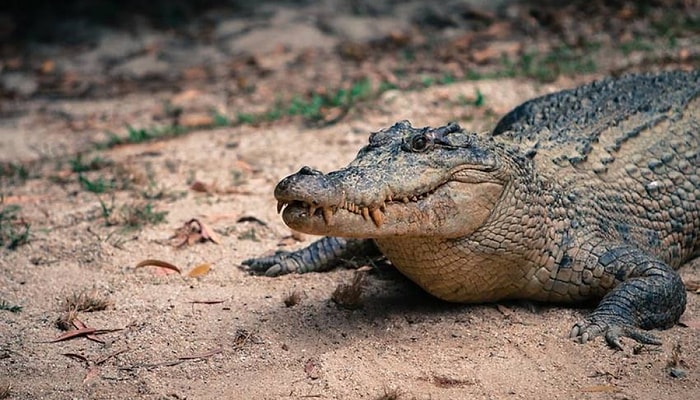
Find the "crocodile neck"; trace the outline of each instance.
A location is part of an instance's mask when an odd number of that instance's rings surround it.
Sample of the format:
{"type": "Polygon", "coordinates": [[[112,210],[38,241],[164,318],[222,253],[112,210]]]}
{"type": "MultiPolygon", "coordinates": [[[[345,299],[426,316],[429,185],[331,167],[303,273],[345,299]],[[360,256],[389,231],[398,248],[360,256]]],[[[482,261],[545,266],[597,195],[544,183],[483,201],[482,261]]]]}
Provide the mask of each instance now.
{"type": "Polygon", "coordinates": [[[507,185],[496,208],[481,228],[471,234],[458,238],[444,238],[432,236],[376,238],[375,242],[384,255],[404,274],[428,292],[441,299],[454,302],[486,302],[517,297],[541,300],[539,282],[533,276],[544,263],[551,269],[555,261],[546,249],[554,247],[547,238],[552,238],[557,225],[546,216],[551,214],[547,209],[552,198],[539,196],[534,188],[544,183],[530,175],[530,179],[520,179],[507,185]],[[533,294],[523,296],[524,290],[533,294]]]}

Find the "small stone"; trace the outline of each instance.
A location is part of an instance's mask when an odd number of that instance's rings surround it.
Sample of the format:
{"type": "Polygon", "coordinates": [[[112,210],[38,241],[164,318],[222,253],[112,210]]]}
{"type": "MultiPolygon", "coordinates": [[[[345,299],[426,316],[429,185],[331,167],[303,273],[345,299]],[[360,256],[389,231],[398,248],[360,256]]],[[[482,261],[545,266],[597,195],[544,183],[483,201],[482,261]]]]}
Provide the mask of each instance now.
{"type": "Polygon", "coordinates": [[[687,375],[687,371],[681,368],[674,367],[669,369],[669,375],[674,378],[683,378],[687,375]]]}

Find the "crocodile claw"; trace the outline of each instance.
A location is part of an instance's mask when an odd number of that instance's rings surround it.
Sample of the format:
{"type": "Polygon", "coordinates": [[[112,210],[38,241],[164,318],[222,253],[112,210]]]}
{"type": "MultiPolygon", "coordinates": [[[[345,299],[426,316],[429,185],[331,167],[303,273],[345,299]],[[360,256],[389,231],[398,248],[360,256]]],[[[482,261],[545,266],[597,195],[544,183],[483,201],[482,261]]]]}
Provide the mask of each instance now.
{"type": "Polygon", "coordinates": [[[620,340],[623,337],[629,337],[642,344],[660,345],[662,343],[659,338],[645,331],[630,324],[607,317],[591,315],[588,318],[578,322],[572,327],[569,337],[583,344],[599,336],[604,336],[607,343],[610,347],[619,350],[624,349],[620,340]]]}
{"type": "Polygon", "coordinates": [[[248,259],[243,261],[241,264],[247,266],[250,272],[257,275],[264,275],[269,277],[273,277],[290,273],[295,272],[295,265],[296,264],[284,261],[289,259],[290,252],[282,251],[278,251],[272,256],[248,259]]]}

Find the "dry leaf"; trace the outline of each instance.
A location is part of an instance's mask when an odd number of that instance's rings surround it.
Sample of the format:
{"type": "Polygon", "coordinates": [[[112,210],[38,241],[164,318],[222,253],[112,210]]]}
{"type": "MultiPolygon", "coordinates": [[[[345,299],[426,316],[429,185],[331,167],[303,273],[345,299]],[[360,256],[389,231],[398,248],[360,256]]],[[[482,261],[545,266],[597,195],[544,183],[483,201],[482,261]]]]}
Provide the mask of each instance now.
{"type": "MultiPolygon", "coordinates": [[[[122,330],[121,328],[113,329],[104,329],[86,328],[82,328],[67,332],[54,339],[47,342],[48,343],[53,343],[70,339],[77,337],[102,334],[114,332],[122,330]]],[[[97,341],[102,342],[101,339],[97,341]]]]}
{"type": "Polygon", "coordinates": [[[192,277],[198,277],[202,276],[206,274],[210,271],[211,267],[211,265],[207,263],[205,263],[197,266],[192,269],[187,275],[187,276],[192,277]]]}
{"type": "Polygon", "coordinates": [[[243,216],[236,220],[236,223],[249,222],[253,222],[259,224],[259,225],[267,227],[267,223],[253,216],[243,216]]]}
{"type": "Polygon", "coordinates": [[[102,358],[97,360],[95,363],[95,365],[100,365],[102,364],[111,358],[112,358],[127,351],[127,349],[120,349],[122,350],[118,350],[102,358]]]}
{"type": "Polygon", "coordinates": [[[75,359],[84,363],[88,366],[90,362],[89,361],[85,356],[79,354],[73,353],[62,353],[62,355],[63,355],[70,358],[75,359]]]}
{"type": "Polygon", "coordinates": [[[159,260],[153,259],[147,259],[138,263],[135,267],[135,269],[147,266],[152,266],[161,268],[173,271],[181,275],[181,270],[176,266],[167,262],[159,260]]]}
{"type": "Polygon", "coordinates": [[[207,305],[214,304],[219,304],[224,303],[224,300],[192,300],[194,301],[189,301],[189,303],[194,304],[209,304],[207,305]]]}
{"type": "Polygon", "coordinates": [[[98,331],[94,328],[81,328],[83,329],[78,329],[67,332],[50,341],[50,343],[62,341],[70,339],[76,337],[83,336],[87,334],[93,334],[98,331]]]}
{"type": "Polygon", "coordinates": [[[209,228],[208,225],[207,225],[200,221],[199,221],[202,237],[202,239],[207,240],[209,240],[216,244],[220,244],[220,240],[218,236],[213,229],[209,228]]]}
{"type": "Polygon", "coordinates": [[[190,185],[190,189],[196,192],[204,193],[208,193],[211,192],[211,187],[205,183],[198,180],[196,180],[190,185]]]}
{"type": "Polygon", "coordinates": [[[220,239],[213,229],[212,229],[202,222],[195,218],[194,218],[184,223],[180,228],[179,227],[169,239],[171,240],[171,244],[175,247],[180,248],[186,245],[191,245],[200,242],[210,241],[216,244],[220,244],[220,239]]]}
{"type": "Polygon", "coordinates": [[[179,273],[171,269],[162,267],[154,267],[152,270],[153,275],[158,276],[166,276],[175,274],[179,273]]]}
{"type": "Polygon", "coordinates": [[[693,280],[689,280],[684,282],[685,286],[687,291],[700,291],[700,281],[693,280]]]}
{"type": "MultiPolygon", "coordinates": [[[[88,329],[88,327],[81,321],[80,321],[77,317],[72,320],[73,325],[78,329],[88,329]]],[[[103,343],[104,344],[105,342],[97,337],[94,333],[88,333],[84,335],[90,340],[92,340],[99,343],[103,343]]]]}

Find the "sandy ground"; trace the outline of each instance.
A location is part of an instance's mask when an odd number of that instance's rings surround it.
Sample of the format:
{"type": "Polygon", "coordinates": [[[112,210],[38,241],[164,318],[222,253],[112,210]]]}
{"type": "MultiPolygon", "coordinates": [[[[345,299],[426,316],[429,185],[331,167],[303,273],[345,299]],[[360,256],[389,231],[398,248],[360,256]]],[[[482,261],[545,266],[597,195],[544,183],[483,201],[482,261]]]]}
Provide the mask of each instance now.
{"type": "MultiPolygon", "coordinates": [[[[348,164],[371,132],[406,118],[419,127],[455,121],[474,131],[487,131],[507,110],[534,96],[586,82],[606,74],[642,69],[699,68],[700,33],[690,28],[658,38],[649,21],[635,20],[635,8],[623,6],[612,14],[588,18],[558,7],[536,13],[527,10],[538,2],[445,2],[445,9],[434,2],[327,1],[308,4],[310,9],[253,5],[258,14],[226,16],[214,11],[203,17],[215,27],[180,33],[153,31],[135,22],[130,32],[85,30],[94,43],[80,47],[38,46],[0,62],[0,212],[18,206],[15,220],[0,213],[0,228],[30,223],[29,241],[13,250],[0,246],[0,398],[21,399],[571,399],[700,399],[700,295],[688,290],[688,308],[679,325],[659,333],[663,346],[641,346],[624,339],[625,351],[610,350],[600,338],[584,346],[567,339],[571,326],[591,308],[521,303],[458,305],[437,301],[390,268],[375,269],[366,276],[359,309],[346,309],[331,300],[334,289],[353,280],[353,269],[269,278],[250,275],[240,264],[243,259],[308,245],[315,237],[293,235],[276,213],[272,190],[278,180],[306,165],[326,171],[348,164]],[[114,132],[124,136],[125,124],[136,128],[189,122],[218,113],[234,120],[237,112],[260,112],[280,97],[314,93],[362,78],[396,84],[375,99],[355,105],[336,122],[311,124],[298,117],[193,130],[185,135],[100,149],[94,144],[114,132]],[[597,72],[574,69],[536,80],[536,68],[514,70],[513,78],[465,80],[464,72],[503,67],[502,54],[526,60],[531,49],[552,50],[560,39],[574,50],[596,51],[597,72]],[[102,331],[71,338],[57,325],[68,299],[80,294],[108,300],[106,310],[78,313],[75,324],[102,331]],[[171,236],[193,217],[204,223],[219,239],[176,247],[171,236]],[[150,258],[179,266],[181,275],[151,266],[135,267],[150,258]],[[86,182],[109,184],[103,194],[88,191],[86,182]],[[607,45],[629,44],[625,52],[607,53],[607,45]],[[160,213],[167,213],[157,225],[142,222],[160,213]],[[361,19],[349,3],[366,7],[361,19]],[[183,109],[174,118],[169,108],[183,109]],[[20,166],[27,175],[10,172],[20,166]],[[254,55],[237,53],[245,47],[254,55]],[[76,173],[76,166],[92,168],[76,173]]],[[[700,281],[700,261],[681,268],[685,281],[700,281]]],[[[685,1],[678,8],[683,15],[698,15],[697,4],[685,1]]],[[[645,18],[663,22],[666,9],[652,7],[645,18]]]]}
{"type": "MultiPolygon", "coordinates": [[[[168,211],[166,222],[136,230],[106,225],[100,215],[100,201],[110,203],[110,195],[83,191],[75,180],[59,181],[63,169],[47,164],[24,184],[5,188],[6,200],[23,204],[23,216],[32,223],[32,241],[16,250],[2,250],[0,284],[2,300],[23,306],[21,313],[0,312],[0,384],[11,385],[10,399],[86,399],[353,398],[460,399],[541,398],[690,399],[700,396],[700,330],[700,297],[689,292],[689,305],[684,317],[689,327],[677,326],[659,333],[665,343],[659,347],[638,347],[627,339],[625,351],[612,351],[600,340],[583,346],[567,339],[568,329],[590,309],[520,304],[456,305],[436,301],[398,274],[384,271],[369,274],[363,291],[361,309],[342,309],[329,299],[337,285],[351,281],[354,272],[347,270],[270,278],[251,276],[239,266],[242,259],[274,251],[290,233],[276,214],[271,190],[278,179],[307,164],[326,171],[346,164],[367,139],[367,132],[407,117],[416,125],[433,125],[460,118],[465,109],[452,100],[481,90],[496,115],[530,96],[555,89],[558,84],[536,85],[514,79],[457,84],[414,92],[385,94],[380,106],[363,117],[318,130],[293,125],[273,125],[263,129],[247,126],[197,132],[176,139],[114,148],[98,153],[137,176],[129,189],[115,191],[113,204],[131,204],[152,184],[167,195],[157,202],[157,211],[168,211]],[[55,324],[67,295],[93,290],[108,297],[113,305],[103,311],[78,314],[82,323],[98,329],[121,329],[100,335],[105,344],[82,337],[58,342],[49,342],[63,333],[55,324]],[[199,218],[220,234],[220,244],[201,243],[175,250],[167,241],[176,229],[191,218],[199,218]],[[134,268],[143,259],[165,260],[187,271],[205,262],[212,265],[211,271],[197,278],[154,274],[154,267],[134,268]],[[674,346],[680,346],[680,365],[686,376],[677,379],[668,374],[674,346]],[[218,185],[219,193],[196,193],[188,188],[192,180],[218,185]],[[288,308],[283,300],[296,291],[300,303],[288,308]]],[[[463,122],[469,129],[482,130],[494,122],[486,118],[463,122]]],[[[698,263],[683,269],[684,278],[699,280],[698,263]]],[[[112,108],[122,99],[91,102],[91,107],[112,108]]],[[[132,102],[149,102],[150,97],[133,98],[132,102]]],[[[314,240],[308,236],[294,248],[314,240]]]]}

